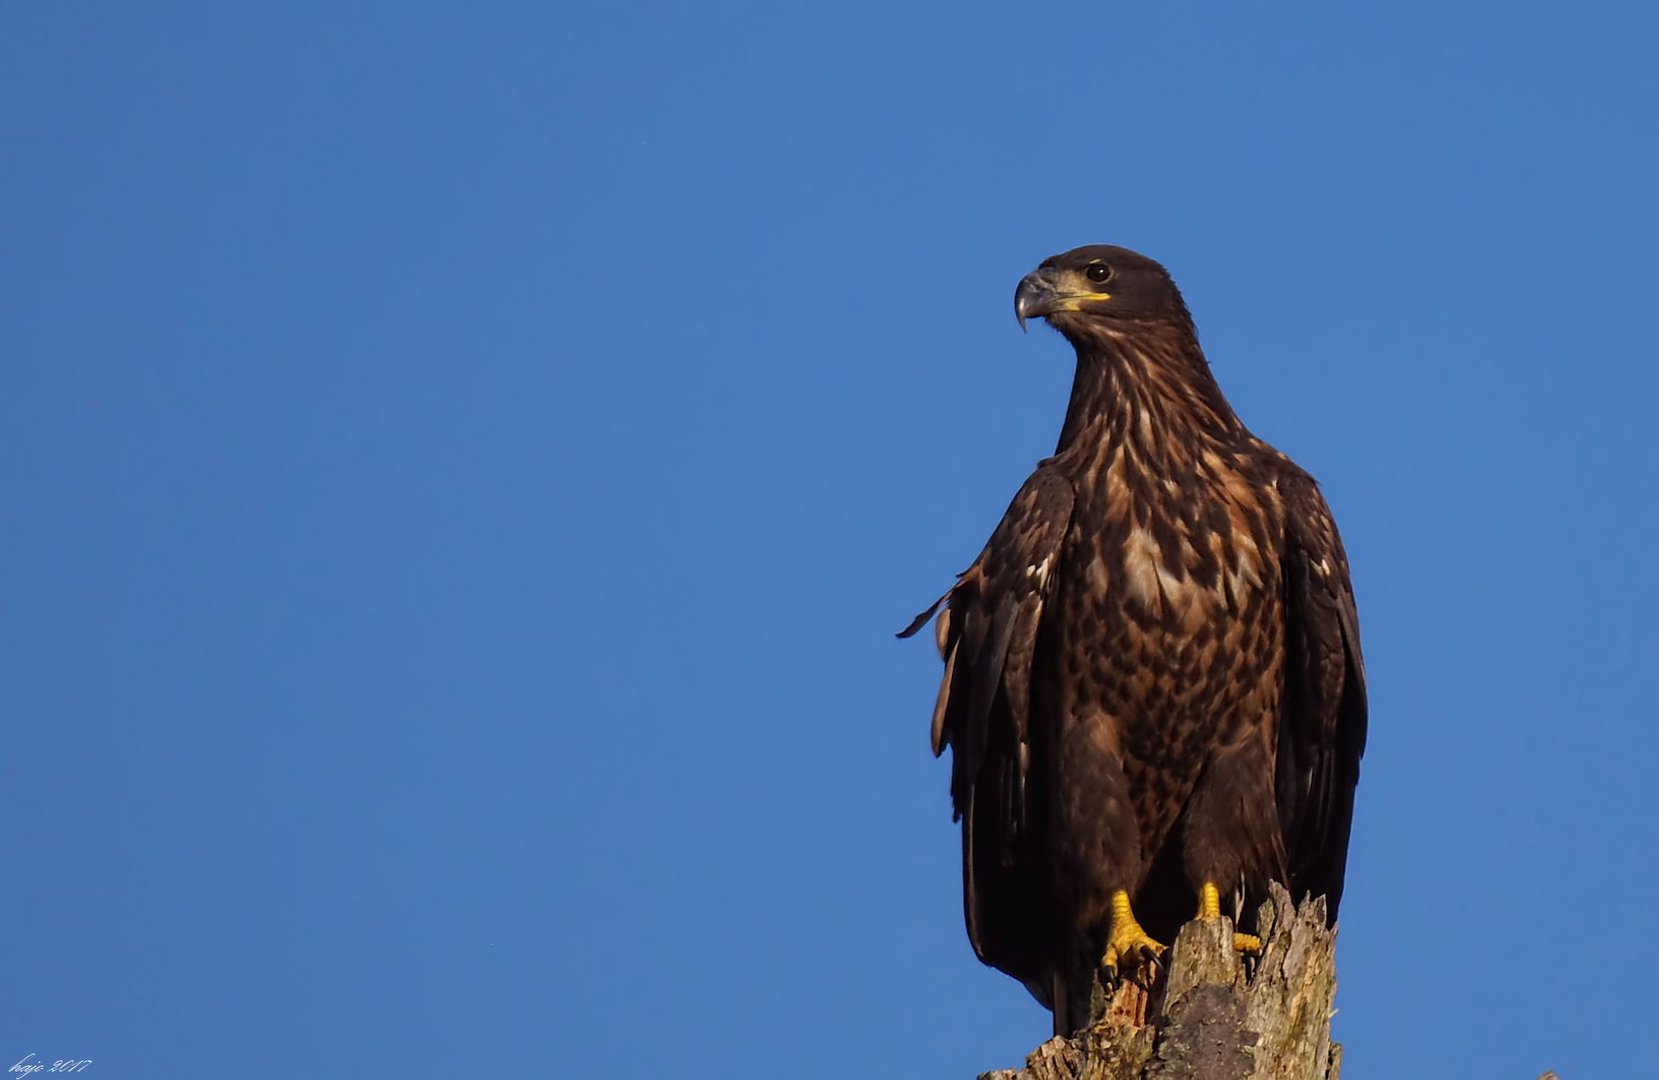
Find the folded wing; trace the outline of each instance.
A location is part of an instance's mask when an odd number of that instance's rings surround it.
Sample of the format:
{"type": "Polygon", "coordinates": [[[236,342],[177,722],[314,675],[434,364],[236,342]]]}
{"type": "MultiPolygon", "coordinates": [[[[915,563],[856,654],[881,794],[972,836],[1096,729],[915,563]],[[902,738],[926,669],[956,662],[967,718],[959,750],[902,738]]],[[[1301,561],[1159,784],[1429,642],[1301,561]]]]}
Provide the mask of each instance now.
{"type": "Polygon", "coordinates": [[[1074,495],[1071,483],[1056,470],[1040,467],[1020,489],[981,554],[940,602],[919,616],[900,636],[912,635],[942,606],[936,636],[946,666],[933,717],[932,743],[935,754],[952,747],[952,797],[956,816],[963,820],[964,892],[969,936],[979,957],[1030,984],[1041,981],[1041,962],[1049,944],[1036,938],[1049,923],[1040,821],[1043,808],[1032,792],[1031,680],[1040,642],[1045,602],[1049,597],[1072,514],[1074,495]]]}
{"type": "Polygon", "coordinates": [[[1276,794],[1293,896],[1326,896],[1329,918],[1334,922],[1342,893],[1354,798],[1368,722],[1365,676],[1356,609],[1346,556],[1327,505],[1312,478],[1299,473],[1281,482],[1287,515],[1284,579],[1286,594],[1286,690],[1279,734],[1276,794]]]}

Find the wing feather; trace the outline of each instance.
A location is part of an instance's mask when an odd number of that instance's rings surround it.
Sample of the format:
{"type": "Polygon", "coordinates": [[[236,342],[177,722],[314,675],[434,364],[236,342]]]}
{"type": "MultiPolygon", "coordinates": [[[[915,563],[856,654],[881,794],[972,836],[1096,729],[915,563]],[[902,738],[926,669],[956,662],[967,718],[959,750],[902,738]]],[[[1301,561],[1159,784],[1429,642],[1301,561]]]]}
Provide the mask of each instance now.
{"type": "Polygon", "coordinates": [[[1075,494],[1069,481],[1056,470],[1043,465],[1021,487],[980,555],[941,601],[917,617],[901,636],[914,635],[943,604],[936,637],[946,664],[931,729],[934,753],[952,747],[952,799],[956,816],[963,821],[964,904],[969,936],[979,957],[1029,983],[1038,977],[1052,944],[1043,938],[1046,875],[1039,864],[1044,845],[1029,831],[1026,798],[1030,764],[1030,696],[1043,610],[1071,518],[1075,494]]]}
{"type": "Polygon", "coordinates": [[[1287,520],[1284,575],[1286,595],[1286,675],[1284,709],[1279,735],[1276,793],[1293,894],[1327,897],[1329,916],[1334,923],[1343,888],[1355,790],[1367,733],[1368,709],[1357,613],[1346,555],[1330,512],[1312,477],[1299,472],[1281,481],[1287,520]]]}
{"type": "MultiPolygon", "coordinates": [[[[899,635],[906,638],[919,631],[942,606],[938,643],[947,665],[934,715],[933,744],[936,754],[947,744],[953,748],[953,792],[965,796],[965,787],[978,779],[993,724],[1007,724],[1015,748],[1028,744],[1030,673],[1043,608],[1075,502],[1071,484],[1058,470],[1042,466],[1021,487],[980,555],[947,594],[920,615],[899,635]]],[[[1016,765],[1023,771],[1024,754],[1016,765]]]]}

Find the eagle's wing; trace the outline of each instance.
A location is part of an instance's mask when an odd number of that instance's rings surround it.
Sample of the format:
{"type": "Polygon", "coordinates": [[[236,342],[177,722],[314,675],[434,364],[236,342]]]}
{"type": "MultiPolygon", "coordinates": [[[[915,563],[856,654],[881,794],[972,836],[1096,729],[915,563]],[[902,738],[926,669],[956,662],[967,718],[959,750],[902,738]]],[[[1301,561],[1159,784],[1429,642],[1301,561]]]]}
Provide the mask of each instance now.
{"type": "Polygon", "coordinates": [[[963,789],[979,776],[994,714],[1004,708],[1022,758],[1028,749],[1029,678],[1039,623],[1071,515],[1074,496],[1070,482],[1054,468],[1039,468],[1019,490],[981,554],[940,601],[918,616],[899,636],[910,637],[943,605],[936,633],[946,667],[932,721],[932,747],[937,756],[947,744],[953,748],[953,792],[961,814],[963,789]]]}
{"type": "Polygon", "coordinates": [[[1021,487],[980,555],[940,601],[919,616],[900,636],[914,634],[943,603],[936,632],[945,669],[933,717],[932,743],[935,754],[952,747],[952,797],[956,816],[962,820],[966,914],[970,938],[980,958],[1031,984],[1047,943],[1032,938],[1043,919],[1041,844],[1026,828],[1026,784],[1031,766],[1029,706],[1032,668],[1045,601],[1050,593],[1075,500],[1072,485],[1057,469],[1043,465],[1021,487]]]}
{"type": "Polygon", "coordinates": [[[1313,478],[1299,471],[1280,480],[1287,525],[1283,580],[1286,593],[1286,692],[1279,734],[1276,795],[1286,849],[1291,891],[1296,897],[1325,895],[1333,923],[1341,897],[1354,797],[1367,730],[1367,698],[1356,607],[1345,553],[1329,509],[1313,478]]]}

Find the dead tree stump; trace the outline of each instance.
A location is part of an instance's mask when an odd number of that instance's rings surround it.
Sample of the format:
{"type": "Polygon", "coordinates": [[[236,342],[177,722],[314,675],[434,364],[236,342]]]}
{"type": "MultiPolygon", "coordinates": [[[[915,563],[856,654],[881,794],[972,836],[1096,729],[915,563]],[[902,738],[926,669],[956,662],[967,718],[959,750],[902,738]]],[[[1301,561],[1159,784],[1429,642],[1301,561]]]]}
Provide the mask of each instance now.
{"type": "Polygon", "coordinates": [[[1091,1026],[1069,1037],[1056,1037],[1036,1048],[1022,1068],[983,1073],[980,1080],[1338,1080],[1342,1048],[1329,1038],[1335,988],[1335,931],[1327,928],[1323,899],[1293,905],[1286,890],[1276,886],[1260,917],[1264,945],[1261,957],[1242,962],[1234,947],[1231,921],[1192,921],[1183,927],[1148,989],[1123,982],[1109,995],[1097,991],[1091,1026]]]}

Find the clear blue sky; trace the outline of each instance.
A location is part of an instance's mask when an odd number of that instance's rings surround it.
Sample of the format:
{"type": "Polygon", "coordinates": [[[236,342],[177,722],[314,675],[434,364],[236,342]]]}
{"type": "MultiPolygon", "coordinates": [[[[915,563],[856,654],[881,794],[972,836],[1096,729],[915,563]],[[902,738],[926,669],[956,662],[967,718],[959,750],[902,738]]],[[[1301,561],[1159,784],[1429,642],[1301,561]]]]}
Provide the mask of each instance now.
{"type": "Polygon", "coordinates": [[[1093,3],[1023,14],[1007,5],[410,5],[6,4],[0,15],[0,351],[4,561],[0,1057],[93,1057],[92,1077],[494,1076],[773,1077],[781,1053],[802,1077],[960,1077],[1020,1059],[1049,1023],[1018,985],[974,961],[960,923],[957,839],[926,729],[939,667],[930,645],[891,637],[972,558],[1030,465],[1052,448],[1071,372],[1063,340],[1014,325],[1011,289],[1042,257],[1083,242],[1121,242],[1163,259],[1183,285],[1220,380],[1247,423],[1321,477],[1347,537],[1364,624],[1374,710],[1343,914],[1339,1031],[1349,1080],[1412,1075],[1620,1077],[1654,1058],[1656,674],[1659,458],[1653,425],[1659,174],[1653,5],[1201,5],[1093,3]]]}

